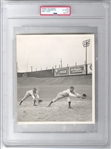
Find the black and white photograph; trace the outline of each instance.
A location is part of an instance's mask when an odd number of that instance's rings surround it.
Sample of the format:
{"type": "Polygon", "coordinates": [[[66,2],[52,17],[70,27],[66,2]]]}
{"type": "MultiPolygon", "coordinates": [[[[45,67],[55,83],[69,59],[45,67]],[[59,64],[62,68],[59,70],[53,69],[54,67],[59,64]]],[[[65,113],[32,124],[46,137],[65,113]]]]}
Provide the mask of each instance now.
{"type": "Polygon", "coordinates": [[[17,77],[17,119],[18,123],[36,123],[44,123],[60,124],[64,123],[84,124],[95,124],[95,63],[94,65],[95,57],[95,51],[94,34],[39,34],[37,35],[16,35],[16,41],[17,59],[16,63],[17,77]]]}

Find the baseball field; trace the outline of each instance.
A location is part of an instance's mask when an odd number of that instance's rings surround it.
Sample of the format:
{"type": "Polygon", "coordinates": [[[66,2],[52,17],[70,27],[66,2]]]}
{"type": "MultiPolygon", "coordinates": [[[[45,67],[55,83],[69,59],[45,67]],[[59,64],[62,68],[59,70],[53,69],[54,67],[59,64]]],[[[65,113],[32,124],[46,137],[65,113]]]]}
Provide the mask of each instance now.
{"type": "Polygon", "coordinates": [[[18,122],[88,122],[92,121],[92,75],[89,75],[85,76],[76,76],[66,77],[46,78],[34,78],[30,77],[26,78],[18,78],[18,89],[17,93],[18,98],[17,105],[18,122]],[[69,88],[72,84],[75,88],[76,92],[80,94],[87,94],[87,98],[86,99],[72,98],[72,108],[74,109],[68,109],[68,104],[66,99],[65,98],[58,101],[51,105],[51,107],[47,107],[48,103],[54,98],[55,98],[58,93],[69,88]],[[21,99],[24,95],[27,90],[30,90],[35,87],[39,88],[38,89],[40,98],[44,101],[37,106],[33,106],[33,101],[31,97],[27,98],[22,104],[23,105],[19,106],[19,103],[21,99]]]}

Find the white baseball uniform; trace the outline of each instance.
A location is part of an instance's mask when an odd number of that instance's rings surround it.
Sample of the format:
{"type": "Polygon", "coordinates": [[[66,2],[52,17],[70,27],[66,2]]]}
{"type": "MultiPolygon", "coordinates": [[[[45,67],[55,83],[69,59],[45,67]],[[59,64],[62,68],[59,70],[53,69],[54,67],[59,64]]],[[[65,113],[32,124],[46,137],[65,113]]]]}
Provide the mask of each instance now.
{"type": "Polygon", "coordinates": [[[39,98],[38,91],[34,92],[32,91],[34,90],[30,90],[28,91],[27,91],[25,95],[22,99],[21,101],[23,101],[27,98],[31,96],[32,96],[33,100],[34,100],[38,98],[39,98]]]}
{"type": "Polygon", "coordinates": [[[70,89],[66,89],[68,90],[64,90],[64,91],[59,93],[56,98],[55,98],[51,101],[55,102],[59,100],[59,99],[66,98],[69,103],[71,100],[70,96],[71,97],[75,97],[80,96],[79,94],[74,91],[72,94],[70,91],[70,89]]]}

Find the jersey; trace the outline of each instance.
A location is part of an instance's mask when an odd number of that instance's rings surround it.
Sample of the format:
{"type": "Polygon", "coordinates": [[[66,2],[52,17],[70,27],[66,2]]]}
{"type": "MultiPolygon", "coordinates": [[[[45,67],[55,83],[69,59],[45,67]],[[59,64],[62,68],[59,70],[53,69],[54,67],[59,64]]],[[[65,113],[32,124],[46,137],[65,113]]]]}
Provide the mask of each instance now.
{"type": "Polygon", "coordinates": [[[38,91],[34,92],[32,91],[34,90],[30,90],[26,92],[26,94],[32,96],[33,99],[38,98],[39,98],[38,91]]]}
{"type": "Polygon", "coordinates": [[[71,93],[70,90],[71,89],[66,89],[68,90],[64,90],[64,91],[59,93],[61,96],[66,97],[70,97],[68,96],[75,97],[79,96],[79,94],[75,92],[71,93]]]}

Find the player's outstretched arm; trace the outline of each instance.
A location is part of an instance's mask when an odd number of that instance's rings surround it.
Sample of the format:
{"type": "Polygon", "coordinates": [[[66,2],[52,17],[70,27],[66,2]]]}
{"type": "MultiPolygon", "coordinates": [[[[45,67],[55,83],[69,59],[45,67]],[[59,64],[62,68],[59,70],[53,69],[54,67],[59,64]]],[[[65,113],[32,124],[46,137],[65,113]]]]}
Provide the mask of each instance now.
{"type": "Polygon", "coordinates": [[[76,94],[77,99],[78,98],[82,98],[82,95],[81,95],[77,93],[76,94]]]}
{"type": "Polygon", "coordinates": [[[37,93],[36,97],[38,98],[38,103],[41,103],[43,101],[37,93]]]}
{"type": "Polygon", "coordinates": [[[77,93],[76,92],[77,96],[76,94],[77,98],[81,98],[84,99],[88,96],[85,94],[81,95],[77,93]]]}

